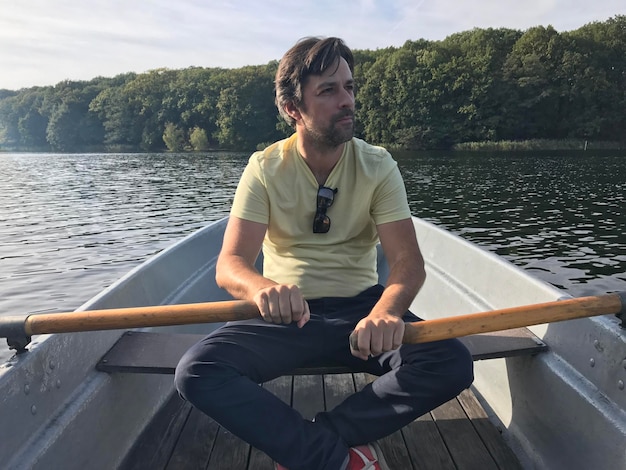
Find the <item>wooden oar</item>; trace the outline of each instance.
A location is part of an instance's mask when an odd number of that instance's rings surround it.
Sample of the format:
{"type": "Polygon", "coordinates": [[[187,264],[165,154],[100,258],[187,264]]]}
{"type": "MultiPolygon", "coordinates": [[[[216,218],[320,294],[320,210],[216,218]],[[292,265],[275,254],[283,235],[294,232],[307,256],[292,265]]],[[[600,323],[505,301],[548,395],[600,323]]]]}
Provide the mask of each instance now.
{"type": "MultiPolygon", "coordinates": [[[[27,344],[31,336],[41,334],[164,326],[232,321],[258,317],[259,313],[255,303],[244,301],[224,301],[218,302],[125,308],[17,316],[0,317],[0,337],[8,338],[10,346],[12,338],[16,349],[22,349],[26,346],[18,346],[26,340],[27,344]]],[[[407,325],[404,336],[404,343],[419,343],[538,324],[608,314],[626,315],[626,292],[570,299],[422,321],[407,325]]]]}
{"type": "Polygon", "coordinates": [[[6,337],[10,348],[23,351],[33,335],[43,334],[135,328],[223,322],[255,318],[260,315],[255,303],[244,301],[221,301],[215,302],[122,308],[55,313],[0,317],[0,337],[6,337]]]}
{"type": "MultiPolygon", "coordinates": [[[[626,292],[576,298],[522,306],[435,319],[412,323],[406,325],[402,343],[408,344],[422,343],[502,330],[587,317],[609,314],[616,314],[622,318],[623,327],[626,314],[626,292]]],[[[352,335],[349,340],[353,349],[358,350],[356,335],[352,335]]]]}
{"type": "Polygon", "coordinates": [[[430,320],[411,324],[409,328],[405,329],[404,343],[416,343],[433,341],[476,334],[580,318],[609,314],[626,315],[626,292],[577,298],[502,309],[430,320]]]}
{"type": "MultiPolygon", "coordinates": [[[[422,321],[406,325],[402,342],[406,344],[423,343],[458,337],[522,327],[595,316],[600,315],[617,314],[622,320],[623,327],[626,314],[626,292],[570,299],[501,309],[422,321]]],[[[350,337],[350,344],[354,350],[358,351],[356,334],[350,337]]]]}

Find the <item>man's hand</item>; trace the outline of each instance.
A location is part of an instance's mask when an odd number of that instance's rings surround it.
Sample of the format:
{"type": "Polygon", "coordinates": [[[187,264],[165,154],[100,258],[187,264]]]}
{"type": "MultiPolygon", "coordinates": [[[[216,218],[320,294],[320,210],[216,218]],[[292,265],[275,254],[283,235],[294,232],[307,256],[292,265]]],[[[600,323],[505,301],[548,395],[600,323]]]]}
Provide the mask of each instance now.
{"type": "Polygon", "coordinates": [[[253,300],[257,305],[263,319],[267,322],[278,324],[289,324],[293,322],[297,322],[297,326],[301,328],[310,320],[310,313],[308,304],[302,296],[300,289],[294,285],[273,285],[260,290],[254,295],[253,300]]]}
{"type": "Polygon", "coordinates": [[[404,321],[400,318],[394,315],[384,313],[380,314],[375,313],[371,313],[359,322],[356,326],[351,336],[350,344],[352,355],[367,361],[369,356],[377,356],[384,352],[397,349],[402,343],[405,327],[404,321]],[[353,340],[352,336],[356,338],[355,342],[358,347],[358,351],[353,348],[353,340]]]}

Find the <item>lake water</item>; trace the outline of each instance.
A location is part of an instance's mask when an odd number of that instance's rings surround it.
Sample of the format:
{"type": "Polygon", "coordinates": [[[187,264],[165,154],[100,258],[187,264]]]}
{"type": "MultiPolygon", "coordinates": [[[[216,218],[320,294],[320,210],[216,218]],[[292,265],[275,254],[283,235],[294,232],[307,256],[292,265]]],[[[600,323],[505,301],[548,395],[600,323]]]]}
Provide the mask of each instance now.
{"type": "MultiPolygon", "coordinates": [[[[249,155],[240,153],[184,154],[0,154],[0,315],[72,311],[142,261],[209,222],[227,216],[239,176],[249,155]]],[[[626,153],[610,152],[492,153],[395,153],[405,179],[412,214],[438,224],[502,256],[536,276],[579,297],[626,289],[626,153]]],[[[0,339],[0,362],[11,355],[0,339]]]]}

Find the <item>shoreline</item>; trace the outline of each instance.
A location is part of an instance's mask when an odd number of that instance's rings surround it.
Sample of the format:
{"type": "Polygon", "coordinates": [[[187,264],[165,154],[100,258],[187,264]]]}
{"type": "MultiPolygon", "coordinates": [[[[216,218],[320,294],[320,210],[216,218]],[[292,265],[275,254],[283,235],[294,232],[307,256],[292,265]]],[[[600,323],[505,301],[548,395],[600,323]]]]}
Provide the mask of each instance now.
{"type": "MultiPolygon", "coordinates": [[[[511,140],[467,142],[457,143],[448,148],[430,148],[414,149],[392,143],[377,143],[388,150],[411,151],[432,151],[436,150],[459,151],[536,151],[569,150],[575,151],[598,150],[626,150],[626,143],[617,141],[598,141],[579,139],[533,139],[529,140],[511,140]]],[[[74,154],[87,153],[195,153],[228,152],[252,152],[256,149],[237,150],[229,149],[209,149],[205,151],[185,150],[178,152],[172,152],[165,149],[151,152],[139,149],[104,148],[100,149],[91,148],[72,152],[57,152],[40,148],[32,149],[14,149],[0,148],[0,154],[17,153],[70,153],[74,154]]],[[[256,150],[265,145],[264,143],[257,145],[256,150]]]]}

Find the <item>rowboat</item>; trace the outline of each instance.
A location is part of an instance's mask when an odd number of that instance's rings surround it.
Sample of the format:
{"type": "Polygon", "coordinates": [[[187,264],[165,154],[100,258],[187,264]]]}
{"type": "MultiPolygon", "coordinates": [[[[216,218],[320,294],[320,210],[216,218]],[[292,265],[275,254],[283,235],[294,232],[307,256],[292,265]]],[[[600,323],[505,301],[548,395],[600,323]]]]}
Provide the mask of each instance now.
{"type": "MultiPolygon", "coordinates": [[[[110,372],[106,367],[108,355],[125,338],[145,338],[146,333],[169,338],[190,338],[210,332],[220,324],[203,323],[134,329],[130,335],[125,329],[49,334],[33,337],[28,349],[0,366],[0,462],[8,469],[124,469],[140,438],[176,397],[171,374],[144,370],[110,372]]],[[[475,380],[472,390],[490,420],[517,457],[522,468],[615,469],[626,467],[626,335],[613,314],[528,326],[531,336],[541,352],[475,361],[475,380]]],[[[417,236],[426,261],[427,281],[410,309],[428,320],[527,305],[557,302],[570,298],[565,292],[536,279],[504,260],[424,220],[413,218],[417,236]]],[[[226,301],[230,297],[216,285],[213,274],[227,219],[211,223],[148,260],[82,306],[76,311],[226,301]]],[[[384,283],[388,272],[383,257],[379,257],[380,283],[384,283]]]]}

